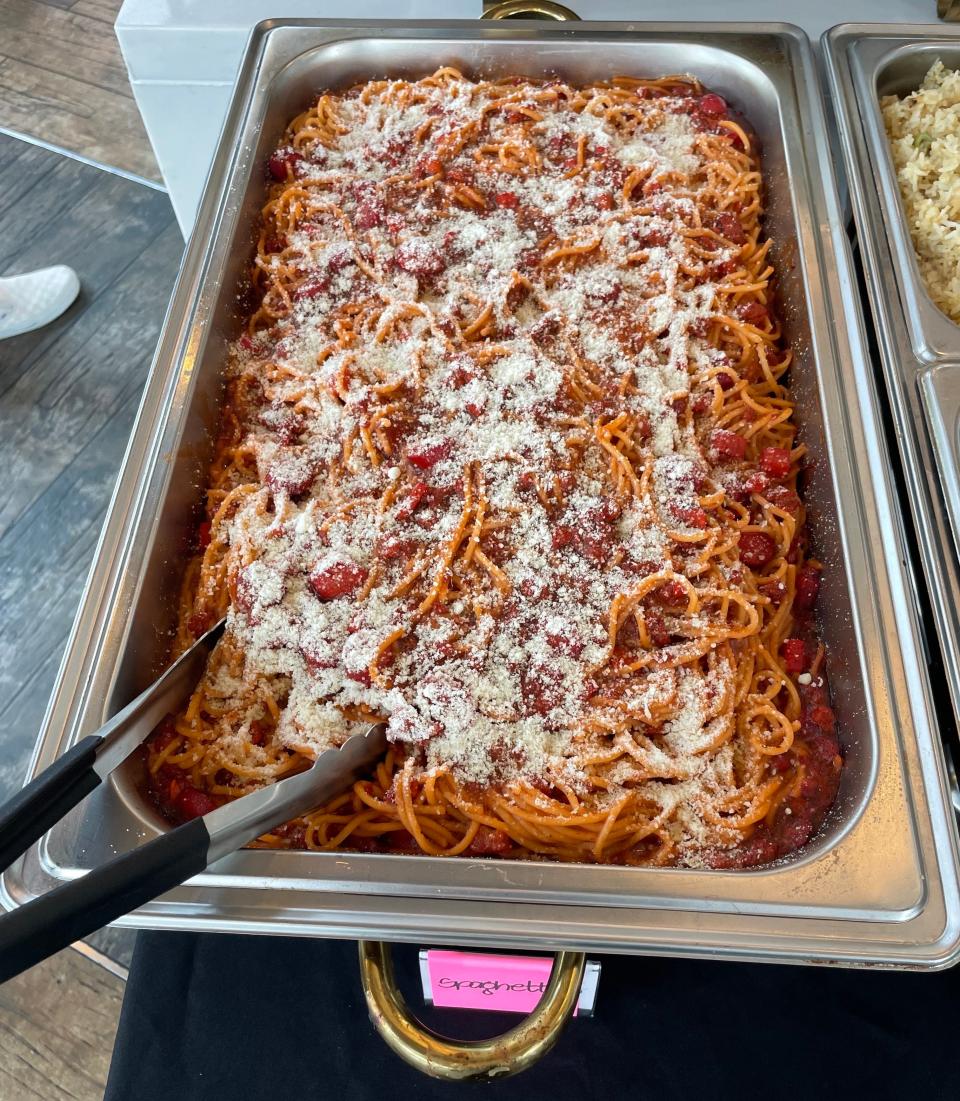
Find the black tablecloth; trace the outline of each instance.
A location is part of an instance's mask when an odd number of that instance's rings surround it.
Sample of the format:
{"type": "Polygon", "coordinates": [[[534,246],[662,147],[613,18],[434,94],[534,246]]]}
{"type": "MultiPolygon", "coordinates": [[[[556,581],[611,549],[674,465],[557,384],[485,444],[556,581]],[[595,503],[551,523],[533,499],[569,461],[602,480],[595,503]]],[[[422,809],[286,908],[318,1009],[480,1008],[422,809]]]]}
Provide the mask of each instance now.
{"type": "MultiPolygon", "coordinates": [[[[105,1101],[274,1101],[473,1098],[482,1095],[495,1101],[618,1101],[622,1098],[715,1099],[844,1097],[950,1099],[960,1098],[960,968],[936,974],[901,973],[604,956],[596,1018],[571,1021],[555,1050],[528,1073],[490,1083],[445,1084],[422,1076],[392,1054],[369,1025],[359,985],[356,946],[351,942],[146,932],[139,937],[128,984],[105,1101]]],[[[430,1026],[464,1038],[495,1034],[516,1022],[512,1016],[424,1008],[419,1015],[430,1026]]],[[[394,952],[402,988],[415,1008],[423,1005],[416,980],[416,949],[399,946],[394,952]]]]}

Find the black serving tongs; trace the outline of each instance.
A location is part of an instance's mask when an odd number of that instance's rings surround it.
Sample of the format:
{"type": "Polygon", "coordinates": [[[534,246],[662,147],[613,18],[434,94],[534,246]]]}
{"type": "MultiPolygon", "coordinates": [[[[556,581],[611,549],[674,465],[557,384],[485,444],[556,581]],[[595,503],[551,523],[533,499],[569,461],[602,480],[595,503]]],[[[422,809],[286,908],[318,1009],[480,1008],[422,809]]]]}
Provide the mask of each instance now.
{"type": "MultiPolygon", "coordinates": [[[[176,828],[5,914],[0,914],[0,983],[10,978],[57,951],[167,891],[273,827],[310,810],[343,791],[381,758],[386,749],[385,725],[381,723],[347,740],[340,749],[324,751],[309,769],[244,796],[176,828]]],[[[110,774],[151,732],[166,715],[178,708],[194,689],[211,650],[223,632],[222,620],[178,659],[158,680],[94,734],[88,735],[0,808],[0,872],[6,868],[110,774]]]]}

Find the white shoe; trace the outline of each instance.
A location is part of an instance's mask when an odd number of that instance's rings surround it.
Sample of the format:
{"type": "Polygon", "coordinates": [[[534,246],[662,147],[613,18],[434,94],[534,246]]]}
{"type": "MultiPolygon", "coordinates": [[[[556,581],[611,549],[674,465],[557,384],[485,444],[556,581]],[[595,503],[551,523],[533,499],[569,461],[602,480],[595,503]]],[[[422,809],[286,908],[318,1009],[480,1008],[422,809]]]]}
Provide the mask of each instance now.
{"type": "Polygon", "coordinates": [[[62,264],[16,276],[0,278],[0,339],[12,337],[37,329],[49,323],[59,316],[73,303],[80,289],[80,282],[74,270],[62,264]]]}

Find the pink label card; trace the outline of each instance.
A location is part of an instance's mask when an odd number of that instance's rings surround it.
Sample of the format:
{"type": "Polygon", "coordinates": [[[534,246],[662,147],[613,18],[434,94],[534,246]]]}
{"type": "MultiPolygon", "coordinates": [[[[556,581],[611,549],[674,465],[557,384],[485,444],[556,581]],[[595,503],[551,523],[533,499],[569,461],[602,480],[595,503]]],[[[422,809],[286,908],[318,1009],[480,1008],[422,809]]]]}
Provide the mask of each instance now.
{"type": "MultiPolygon", "coordinates": [[[[553,963],[553,957],[534,957],[433,949],[420,951],[420,968],[425,1000],[437,1006],[528,1014],[534,1009],[546,987],[553,963]]],[[[598,962],[588,961],[575,1014],[591,1016],[595,1002],[600,966],[598,962]]]]}

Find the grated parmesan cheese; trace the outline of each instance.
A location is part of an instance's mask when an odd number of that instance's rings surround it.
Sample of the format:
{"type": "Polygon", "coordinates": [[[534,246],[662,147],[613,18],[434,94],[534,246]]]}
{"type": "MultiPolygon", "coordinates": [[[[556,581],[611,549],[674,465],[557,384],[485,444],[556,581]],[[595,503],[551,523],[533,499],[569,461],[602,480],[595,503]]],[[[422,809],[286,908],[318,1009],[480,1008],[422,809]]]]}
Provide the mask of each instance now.
{"type": "MultiPolygon", "coordinates": [[[[608,656],[610,608],[648,572],[687,569],[668,533],[687,529],[682,510],[694,508],[708,464],[692,429],[678,418],[673,404],[689,393],[691,373],[717,355],[701,334],[713,311],[715,283],[683,277],[693,255],[682,231],[696,210],[687,193],[704,179],[695,123],[665,100],[626,134],[610,126],[596,104],[576,112],[562,99],[541,105],[533,152],[551,171],[502,171],[482,208],[458,205],[440,185],[400,191],[394,181],[416,170],[424,129],[436,149],[478,117],[474,84],[461,80],[397,111],[385,96],[336,100],[337,140],[304,147],[299,176],[323,182],[323,201],[263,264],[273,275],[294,265],[302,276],[289,311],[269,332],[234,350],[232,374],[261,379],[269,411],[249,426],[244,440],[268,489],[243,504],[231,524],[231,556],[242,564],[246,598],[230,612],[230,628],[245,653],[244,678],[277,677],[285,695],[279,736],[302,752],[318,753],[345,737],[344,709],[388,716],[389,737],[417,750],[423,769],[451,768],[462,781],[481,784],[522,778],[583,788],[584,723],[596,712],[597,672],[608,656]],[[597,368],[621,388],[621,407],[648,429],[656,514],[613,498],[607,456],[596,440],[594,423],[577,421],[564,404],[577,360],[597,368]],[[617,185],[635,170],[676,183],[626,211],[613,210],[617,185]],[[545,249],[560,243],[589,250],[575,270],[540,265],[545,249]],[[582,139],[600,169],[565,175],[558,164],[582,139]],[[456,531],[471,558],[471,584],[441,555],[456,531]],[[353,332],[351,303],[379,302],[374,328],[353,332]],[[347,586],[342,597],[317,597],[316,577],[347,586]],[[445,592],[426,612],[423,595],[436,581],[445,592]]],[[[693,847],[705,836],[698,798],[732,769],[731,749],[705,753],[720,731],[709,702],[734,675],[728,666],[664,668],[655,663],[630,680],[616,704],[646,726],[655,776],[623,757],[610,778],[638,788],[693,847]]],[[[469,180],[484,146],[468,143],[443,166],[469,180]]],[[[495,111],[484,116],[484,141],[508,144],[510,120],[495,111]]],[[[709,616],[683,620],[686,631],[710,630],[709,616]]],[[[691,643],[679,637],[664,652],[677,659],[691,643]]],[[[665,626],[678,628],[681,612],[666,610],[665,626]]]]}

